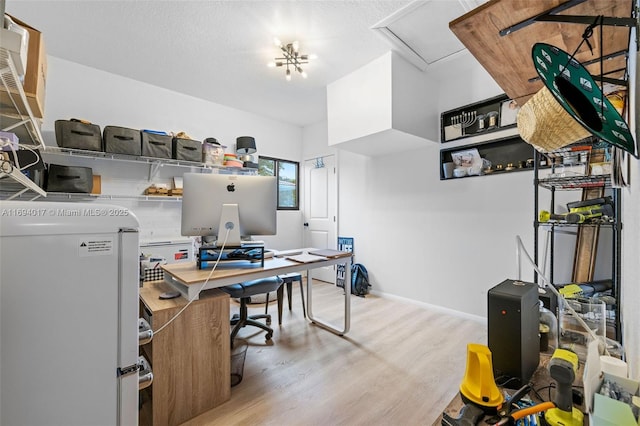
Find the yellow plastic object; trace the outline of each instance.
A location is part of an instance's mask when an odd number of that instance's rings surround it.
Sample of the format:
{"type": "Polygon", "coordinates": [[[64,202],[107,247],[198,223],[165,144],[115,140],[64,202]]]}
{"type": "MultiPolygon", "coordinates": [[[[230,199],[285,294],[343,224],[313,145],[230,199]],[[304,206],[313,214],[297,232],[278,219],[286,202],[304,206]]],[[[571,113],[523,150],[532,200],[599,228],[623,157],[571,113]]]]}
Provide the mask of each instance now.
{"type": "Polygon", "coordinates": [[[564,411],[558,408],[549,409],[545,412],[544,419],[550,426],[582,426],[584,423],[584,414],[580,410],[573,406],[572,411],[564,411]]]}
{"type": "Polygon", "coordinates": [[[480,344],[471,343],[467,345],[467,363],[464,377],[460,386],[460,392],[463,399],[476,405],[493,411],[502,405],[504,398],[497,386],[494,379],[492,363],[492,354],[488,347],[480,344]]]}
{"type": "Polygon", "coordinates": [[[579,364],[579,359],[577,355],[573,352],[565,349],[556,349],[553,354],[552,359],[549,363],[553,364],[558,361],[561,360],[567,361],[571,366],[575,374],[577,371],[579,364]]]}
{"type": "Polygon", "coordinates": [[[564,349],[556,349],[549,363],[549,368],[551,377],[556,380],[556,395],[554,403],[558,408],[552,408],[546,411],[544,417],[546,422],[552,426],[579,426],[583,425],[583,413],[577,408],[572,406],[572,384],[575,379],[579,363],[579,358],[574,352],[564,349]]]}
{"type": "Polygon", "coordinates": [[[541,210],[539,213],[539,222],[545,223],[549,221],[551,217],[551,213],[549,211],[541,210]]]}
{"type": "Polygon", "coordinates": [[[568,284],[561,288],[559,291],[560,294],[567,298],[570,298],[575,297],[581,295],[583,290],[582,289],[579,285],[575,284],[568,284]]]}

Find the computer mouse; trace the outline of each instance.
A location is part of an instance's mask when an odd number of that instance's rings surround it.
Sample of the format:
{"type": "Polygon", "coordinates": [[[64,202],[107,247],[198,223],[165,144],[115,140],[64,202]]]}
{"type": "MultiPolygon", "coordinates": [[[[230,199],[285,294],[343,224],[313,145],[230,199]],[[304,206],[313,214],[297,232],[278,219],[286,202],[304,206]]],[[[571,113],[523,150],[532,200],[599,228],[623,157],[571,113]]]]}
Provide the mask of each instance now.
{"type": "Polygon", "coordinates": [[[159,298],[160,299],[171,299],[176,298],[181,296],[181,293],[177,291],[168,291],[170,292],[165,292],[160,295],[159,298]]]}

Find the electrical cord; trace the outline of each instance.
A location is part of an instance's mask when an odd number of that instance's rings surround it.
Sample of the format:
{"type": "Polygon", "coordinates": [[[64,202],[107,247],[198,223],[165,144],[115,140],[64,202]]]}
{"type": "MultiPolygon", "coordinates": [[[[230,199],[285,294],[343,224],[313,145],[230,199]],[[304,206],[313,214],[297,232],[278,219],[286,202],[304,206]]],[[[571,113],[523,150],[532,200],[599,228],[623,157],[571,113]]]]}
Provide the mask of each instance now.
{"type": "MultiPolygon", "coordinates": [[[[559,301],[563,301],[564,299],[551,282],[542,272],[537,266],[528,253],[525,248],[519,235],[516,236],[517,248],[517,259],[520,260],[520,252],[522,251],[527,259],[539,276],[544,282],[548,288],[552,291],[559,301]]],[[[569,311],[591,337],[593,339],[597,341],[601,340],[594,332],[568,303],[563,303],[563,307],[567,308],[569,311]]],[[[606,341],[603,341],[603,345],[604,355],[610,355],[606,347],[606,341]]]]}
{"type": "Polygon", "coordinates": [[[223,252],[230,232],[230,228],[227,228],[224,240],[219,252],[218,256],[211,271],[204,282],[193,297],[189,302],[169,320],[162,326],[157,330],[152,333],[156,334],[160,333],[189,307],[193,301],[197,300],[201,292],[207,284],[215,271],[221,258],[223,252]]]}
{"type": "Polygon", "coordinates": [[[23,148],[32,152],[35,156],[35,160],[27,165],[21,167],[13,144],[8,141],[10,140],[2,138],[4,139],[0,139],[0,146],[3,147],[7,146],[10,148],[12,156],[14,160],[15,166],[21,171],[22,171],[37,164],[40,160],[40,156],[39,152],[30,147],[26,145],[19,145],[23,148]]]}

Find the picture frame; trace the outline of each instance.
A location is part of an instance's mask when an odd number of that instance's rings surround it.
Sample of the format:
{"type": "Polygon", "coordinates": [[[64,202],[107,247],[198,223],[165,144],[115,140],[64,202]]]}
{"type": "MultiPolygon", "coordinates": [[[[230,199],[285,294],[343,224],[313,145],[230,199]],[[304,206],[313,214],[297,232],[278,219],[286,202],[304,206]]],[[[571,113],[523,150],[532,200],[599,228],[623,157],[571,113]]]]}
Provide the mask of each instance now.
{"type": "Polygon", "coordinates": [[[499,127],[505,127],[515,125],[517,120],[517,114],[520,108],[514,100],[508,99],[500,103],[500,120],[499,127]]]}

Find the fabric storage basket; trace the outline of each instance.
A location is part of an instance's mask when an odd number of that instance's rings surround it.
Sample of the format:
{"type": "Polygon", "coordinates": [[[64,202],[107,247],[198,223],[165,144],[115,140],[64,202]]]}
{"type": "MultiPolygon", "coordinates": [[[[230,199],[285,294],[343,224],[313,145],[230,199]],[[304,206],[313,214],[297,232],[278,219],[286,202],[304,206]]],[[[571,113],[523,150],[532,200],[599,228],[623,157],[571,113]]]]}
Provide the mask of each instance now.
{"type": "Polygon", "coordinates": [[[87,167],[70,166],[51,164],[49,166],[46,181],[46,191],[51,192],[86,193],[90,193],[93,188],[93,176],[92,169],[87,167]]]}
{"type": "Polygon", "coordinates": [[[141,155],[141,135],[139,130],[115,126],[105,126],[103,132],[104,148],[105,152],[119,154],[123,154],[139,156],[141,155]]]}
{"type": "Polygon", "coordinates": [[[177,160],[191,161],[196,162],[201,162],[202,156],[202,145],[200,141],[189,139],[177,138],[173,138],[173,158],[177,160]]]}
{"type": "Polygon", "coordinates": [[[55,120],[55,127],[56,141],[59,147],[96,151],[102,151],[103,147],[101,130],[99,126],[94,124],[72,119],[70,120],[55,120]]]}
{"type": "Polygon", "coordinates": [[[172,137],[168,135],[144,131],[141,132],[142,143],[141,152],[142,156],[150,157],[172,159],[172,137]]]}

